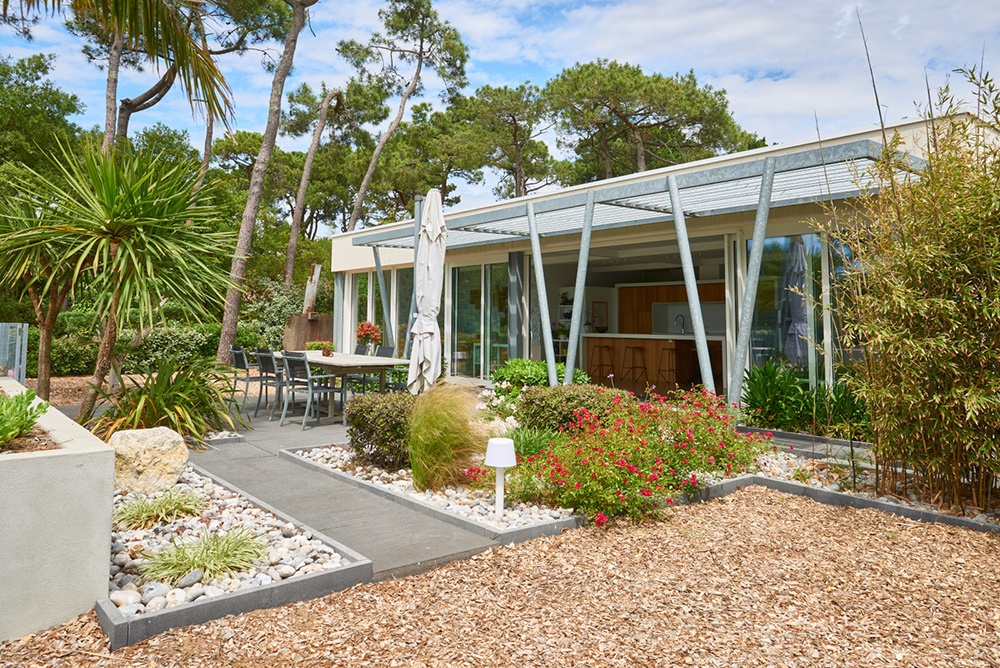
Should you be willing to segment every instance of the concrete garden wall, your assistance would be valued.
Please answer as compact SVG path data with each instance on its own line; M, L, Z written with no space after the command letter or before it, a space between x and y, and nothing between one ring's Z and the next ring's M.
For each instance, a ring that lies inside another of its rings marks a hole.
M109 557L113 496L114 451L102 441L55 409L51 408L37 422L61 448L55 450L0 455L0 624L0 640L18 638L61 623L94 607L96 601L107 596ZM0 387L7 395L16 395L25 389L11 378L0 378Z

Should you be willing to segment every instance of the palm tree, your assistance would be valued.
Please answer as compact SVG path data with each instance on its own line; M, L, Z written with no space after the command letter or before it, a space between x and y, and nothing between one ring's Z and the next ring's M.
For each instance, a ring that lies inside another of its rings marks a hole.
M200 166L192 160L171 167L158 160L158 156L144 151L102 152L98 146L87 143L77 156L65 151L56 161L61 179L49 179L35 174L32 181L17 185L20 192L0 218L21 224L17 232L0 237L0 268L13 263L6 275L50 291L56 279L25 275L37 254L45 254L65 269L73 288L86 284L97 314L105 321L92 385L76 418L83 424L91 417L98 392L110 370L120 327L127 322L142 328L152 327L162 304L168 300L196 319L206 315L221 301L230 285L221 259L232 255L233 234L215 231L219 210L211 201L215 188L211 182L196 189ZM32 216L29 211L41 209L49 211L46 217Z
M198 100L217 119L227 119L231 112L230 89L208 50L203 47L195 31L189 30L188 18L183 10L189 0L61 0L0 0L0 22L32 19L37 13L54 12L68 8L76 12L92 11L110 33L122 35L125 45L134 49L143 49L155 61L163 60L167 53L192 105Z
M71 268L60 261L65 254L65 246L62 239L54 239L52 244L44 247L20 248L10 248L9 240L19 239L21 234L34 228L48 225L51 209L25 199L0 202L0 284L8 288L21 288L31 300L39 333L36 394L42 399L48 400L50 395L51 361L51 345L57 317L73 285Z

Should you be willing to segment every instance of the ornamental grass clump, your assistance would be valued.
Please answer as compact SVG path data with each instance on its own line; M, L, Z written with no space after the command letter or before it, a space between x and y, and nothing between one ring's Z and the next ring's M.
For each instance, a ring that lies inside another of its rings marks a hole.
M181 518L199 516L206 506L204 497L189 491L180 491L175 488L156 498L138 498L124 505L115 512L114 523L117 530L149 529L158 524L167 524Z
M631 402L616 394L610 411L597 416L584 409L578 410L574 421L564 429L563 437L537 455L524 457L511 472L510 495L524 501L573 508L600 523L611 517L619 516L640 519L671 503L671 497L698 488L698 474L705 472L724 478L741 474L754 467L754 458L767 448L765 436L739 434L735 429L735 418L723 400L709 392L684 394L670 399L654 395L649 402Z
M148 560L141 568L140 574L147 581L166 581L172 584L196 568L203 572L203 581L207 582L221 575L231 575L247 570L254 565L254 561L262 559L268 554L265 541L246 528L237 528L222 534L204 534L189 543L178 539L168 548L156 554L142 553Z
M487 438L482 423L475 419L475 394L468 389L456 385L439 384L416 398L410 420L409 451L413 483L418 490L439 489L450 484L463 481L473 454L484 452Z

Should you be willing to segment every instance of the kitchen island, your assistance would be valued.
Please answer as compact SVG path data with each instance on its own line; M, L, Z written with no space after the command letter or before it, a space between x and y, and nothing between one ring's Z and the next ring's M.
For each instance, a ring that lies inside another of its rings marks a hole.
M581 366L591 377L593 383L643 393L648 388L660 394L677 388L688 389L702 382L693 334L639 334L589 333L583 335L583 362ZM725 335L707 335L708 347L717 392L723 393L722 349Z

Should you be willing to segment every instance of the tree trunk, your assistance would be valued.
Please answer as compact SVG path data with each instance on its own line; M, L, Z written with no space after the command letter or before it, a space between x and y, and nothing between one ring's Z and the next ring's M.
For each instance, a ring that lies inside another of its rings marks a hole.
M303 170L292 216L290 235L286 253L284 284L286 288L292 288L294 265L298 240L304 215L306 194L312 167L325 125L330 104L335 96L339 98L340 91L333 89L328 92L321 103L318 122L304 162Z
M109 55L105 102L106 108L104 135L102 145L102 152L106 154L111 151L115 138L116 127L117 95L118 82L121 59L125 44L125 36L117 31Z
M206 132L203 155L198 179L193 188L197 191L204 183L210 163L212 147L213 135L214 115L209 107L206 116Z
M605 128L602 126L599 130L599 135L602 154L604 159L605 169L605 178L609 179L613 177L613 171L611 157Z
M107 319L107 325L102 335L92 384L85 394L76 420L82 425L86 425L93 415L97 397L112 364L114 349L117 339L117 312L121 293L116 293L113 297L109 309Z
M133 113L146 110L160 102L170 90L176 78L176 65L171 65L164 74L154 85L138 96L121 100L118 113L117 126L114 139L123 139L127 137L130 118Z
M347 231L353 231L360 216L364 199L374 174L379 158L389 139L398 127L402 119L408 99L418 87L423 59L419 59L413 77L403 92L396 114L386 131L382 136L376 146L368 168L359 189L355 205L348 223Z
M298 37L305 23L307 7L314 5L318 0L286 0L293 10L293 15L283 52L274 75L269 102L269 112L261 147L252 170L246 203L241 222L236 249L231 265L230 280L233 284L227 292L219 346L217 350L217 359L223 363L229 363L229 348L235 340L241 291L245 273L247 256L250 250L252 236L263 193L264 181L275 143L279 122L284 83L292 66Z
M643 138L639 127L633 127L633 134L636 150L637 172L641 172L646 171L645 150Z

